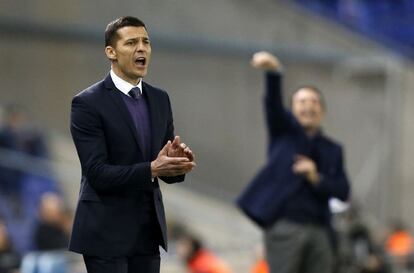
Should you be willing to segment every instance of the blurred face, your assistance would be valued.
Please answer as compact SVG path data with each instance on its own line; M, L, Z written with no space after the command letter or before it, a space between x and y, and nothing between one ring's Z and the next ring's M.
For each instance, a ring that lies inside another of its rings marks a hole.
M117 30L118 39L116 41L114 46L106 46L105 51L107 56L112 62L112 68L118 76L134 85L138 83L139 79L146 75L151 56L151 46L147 31L144 27L127 26Z
M0 222L0 250L2 250L8 246L8 241L6 228L4 224Z
M324 112L319 96L314 90L307 88L302 88L295 93L292 99L292 112L302 126L308 131L314 131L320 128Z
M180 258L181 259L185 261L189 259L193 250L192 251L192 246L190 241L187 239L181 239L177 241L177 253Z
M40 205L40 214L43 220L44 221L48 223L59 223L62 218L63 206L62 201L59 196L56 195L52 193L47 193L42 196L42 197Z
M8 120L8 124L12 129L17 131L18 130L25 126L27 119L25 114L21 112L16 112L11 115Z

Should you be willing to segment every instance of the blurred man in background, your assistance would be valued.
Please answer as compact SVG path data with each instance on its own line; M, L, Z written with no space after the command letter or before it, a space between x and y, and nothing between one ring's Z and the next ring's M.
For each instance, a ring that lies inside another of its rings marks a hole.
M404 223L400 220L395 220L391 226L391 231L386 240L385 244L386 250L392 259L396 267L402 270L408 269L412 270L414 267L414 257L413 246L414 240L413 236L409 230Z
M66 222L67 215L63 200L58 194L52 192L48 192L43 194L40 201L39 210L38 221L34 230L34 237L35 251L32 252L24 256L22 263L22 273L64 273L68 272L68 264L66 254L66 250L69 239L69 232L66 226Z
M48 155L48 151L45 138L42 131L34 125L34 121L30 117L25 108L16 104L11 104L5 107L4 116L4 123L0 127L0 149L2 153L7 154L0 157L0 190L0 196L5 202L7 207L10 207L14 218L21 218L24 214L24 202L22 194L27 188L30 175L22 166L27 167L23 164L32 164L32 159L37 158L46 158ZM35 169L40 173L51 175L48 166L44 165L40 171L40 165Z
M62 250L67 247L70 232L66 227L67 210L61 197L55 193L49 192L42 195L39 208L39 218L37 226L34 233L34 238L36 250L43 251L58 250Z
M177 252L181 259L187 266L188 272L193 273L232 273L231 269L227 264L211 251L205 248L201 239L193 234L187 232L183 232L178 238L177 243Z
M349 195L349 186L347 177L344 171L342 149L340 145L329 139L322 133L321 124L325 111L325 104L321 93L316 87L306 86L296 89L291 98L291 111L286 110L283 105L281 83L282 78L280 61L268 52L258 52L253 56L252 63L254 68L266 70L266 83L265 110L269 139L268 160L267 165L263 168L238 200L238 204L247 215L265 229L265 240L268 262L272 273L328 273L332 271L333 259L329 237L330 215L328 202L331 197L346 201Z
M15 251L9 238L6 226L1 218L0 219L0 273L17 273L20 265L20 255Z
M268 273L270 272L268 263L266 259L266 255L265 250L263 245L261 244L255 249L255 253L256 257L255 262L250 271L250 273Z
M0 130L0 149L10 152L27 152L23 150L24 145L23 138L27 120L26 116L21 108L15 105L10 105L6 107L4 115L4 124L1 125ZM21 171L12 164L16 164L16 162L8 158L7 163L11 163L13 166L4 166L4 163L0 165L0 193L1 199L5 200L6 206L11 208L13 214L13 218L20 216L22 211L21 204L21 199L20 197L22 188L21 181L23 175Z
M24 107L16 104L10 104L5 108L4 119L4 124L0 129L0 147L11 150L24 153L31 156L44 158L48 156L46 141L40 129L35 126L35 124L30 115Z
M80 194L69 249L82 254L89 273L121 273L134 272L157 273L160 269L159 245L167 249L166 225L162 197L158 182L158 176L169 184L184 181L184 175L192 170L195 165L192 151L174 135L173 117L169 98L166 92L143 82L142 78L146 75L151 56L151 45L145 24L136 17L120 17L107 25L105 33L105 53L111 64L111 71L107 77L75 96L72 102L71 123L71 132L82 167L82 177Z

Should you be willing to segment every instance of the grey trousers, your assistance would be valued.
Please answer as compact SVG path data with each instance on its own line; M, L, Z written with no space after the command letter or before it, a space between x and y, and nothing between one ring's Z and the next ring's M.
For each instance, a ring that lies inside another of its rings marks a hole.
M275 225L265 232L265 243L268 261L271 273L332 273L333 259L332 249L329 240L327 231L322 227L311 225L298 224L284 220L280 220L274 224Z

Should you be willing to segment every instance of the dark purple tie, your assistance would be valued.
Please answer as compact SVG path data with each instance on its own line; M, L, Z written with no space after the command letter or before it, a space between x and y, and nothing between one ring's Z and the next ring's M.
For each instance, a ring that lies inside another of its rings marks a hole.
M135 99L139 99L141 96L141 89L140 91L139 87L135 87L131 89L128 93L131 97Z

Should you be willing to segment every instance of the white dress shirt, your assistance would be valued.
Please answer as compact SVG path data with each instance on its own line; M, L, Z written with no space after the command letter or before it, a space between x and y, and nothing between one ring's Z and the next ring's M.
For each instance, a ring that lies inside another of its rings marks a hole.
M130 96L129 94L128 94L131 89L135 87L138 87L142 96L142 79L139 79L139 81L137 85L135 86L116 75L114 71L111 68L110 73L110 75L115 87L125 94L125 95Z
M132 88L137 87L138 87L142 95L142 79L140 79L138 84L135 86L116 75L114 71L111 68L110 73L110 75L113 82L116 88L118 89L126 95L131 97L129 94L129 92ZM155 178L153 176L151 179L151 182L155 182Z

